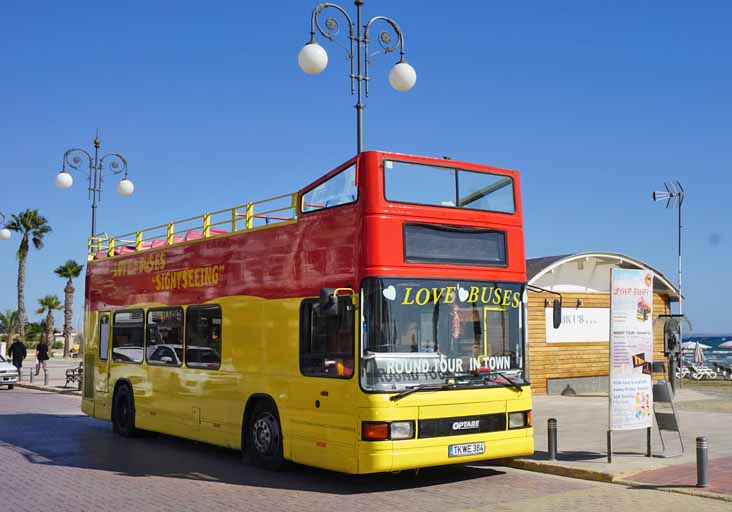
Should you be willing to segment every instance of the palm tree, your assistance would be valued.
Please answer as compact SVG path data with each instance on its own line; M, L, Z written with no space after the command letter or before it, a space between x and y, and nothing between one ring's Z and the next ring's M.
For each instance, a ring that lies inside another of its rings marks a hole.
M6 339L8 342L8 346L11 343L13 334L17 328L18 324L18 316L16 311L6 310L4 313L0 311L0 329L2 329L6 335Z
M43 334L45 331L45 321L43 320L40 322L30 322L27 324L26 335L26 340L30 342L36 342L41 339Z
M64 327L63 331L64 337L64 347L63 358L68 357L70 346L70 337L72 332L73 308L73 300L74 288L72 280L80 275L83 267L73 260L70 260L53 270L59 277L68 279L64 291L65 295L64 306Z
M5 226L11 230L22 234L19 248L17 252L18 264L17 291L18 330L20 339L25 342L25 331L27 320L24 301L24 291L26 267L26 261L29 251L29 243L32 241L34 247L39 251L43 246L43 239L51 230L46 218L40 215L37 209L32 210L28 209L11 216L11 221Z
M47 313L45 320L45 333L44 337L50 348L53 343L54 335L54 322L53 311L63 309L60 301L58 297L54 295L47 295L38 300L39 307L36 311L37 314Z

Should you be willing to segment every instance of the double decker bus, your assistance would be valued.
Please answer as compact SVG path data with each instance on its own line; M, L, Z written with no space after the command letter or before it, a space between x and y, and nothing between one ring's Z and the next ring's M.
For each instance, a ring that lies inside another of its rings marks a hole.
M526 360L526 280L519 175L514 171L450 160L370 151L359 154L296 193L213 212L116 237L98 236L90 239L86 281L83 412L112 422L114 431L124 437L146 429L240 450L256 465L275 470L288 461L349 473L374 473L533 454L532 403Z

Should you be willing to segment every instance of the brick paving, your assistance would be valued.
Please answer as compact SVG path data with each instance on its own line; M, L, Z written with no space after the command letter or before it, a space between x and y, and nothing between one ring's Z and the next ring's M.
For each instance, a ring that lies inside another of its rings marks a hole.
M666 487L695 487L697 482L696 464L690 463L645 472L631 476L632 481ZM708 473L710 486L706 490L713 492L732 496L732 456L710 459L708 466ZM732 503L729 508L732 509Z
M456 466L426 469L416 475L412 472L367 476L349 476L298 466L281 473L261 471L242 463L237 452L161 435L151 435L129 440L115 437L109 424L83 416L79 411L80 398L24 389L11 391L0 391L0 473L3 477L0 509L16 512L57 511L177 511L273 510L284 511L322 510L409 510L446 512L469 510L519 510L523 512L537 510L654 510L683 511L703 508L705 512L730 511L730 503L643 489L563 478L486 465Z

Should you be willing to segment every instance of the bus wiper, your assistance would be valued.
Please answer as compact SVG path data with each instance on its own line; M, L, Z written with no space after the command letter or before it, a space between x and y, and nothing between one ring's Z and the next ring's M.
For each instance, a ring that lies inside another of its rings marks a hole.
M502 372L498 371L493 371L489 373L492 375L498 375L505 379L509 384L519 392L523 391L522 390L522 386L515 381L506 374ZM484 381L485 383L485 378Z
M447 384L442 384L438 385L430 384L422 384L420 385L412 386L389 398L392 401L396 401L415 392L424 391L448 390L451 387Z

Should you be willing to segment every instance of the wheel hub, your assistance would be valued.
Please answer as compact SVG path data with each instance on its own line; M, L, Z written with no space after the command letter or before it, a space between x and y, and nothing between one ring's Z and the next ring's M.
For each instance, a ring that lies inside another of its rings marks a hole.
M262 454L266 454L270 452L272 448L274 435L274 424L270 415L260 417L254 424L253 431L254 444L257 451Z

